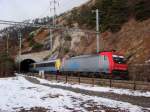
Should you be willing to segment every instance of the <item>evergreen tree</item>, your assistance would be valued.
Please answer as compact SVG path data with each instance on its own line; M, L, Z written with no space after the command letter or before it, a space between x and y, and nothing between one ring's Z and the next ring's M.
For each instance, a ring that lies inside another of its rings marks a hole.
M0 56L0 77L5 77L14 75L13 74L13 72L15 67L14 66L14 62L12 58L6 53L4 52L5 53L1 53Z
M150 18L150 0L142 0L136 3L134 8L135 14L135 18L138 20L143 21L141 20L145 20L149 18Z

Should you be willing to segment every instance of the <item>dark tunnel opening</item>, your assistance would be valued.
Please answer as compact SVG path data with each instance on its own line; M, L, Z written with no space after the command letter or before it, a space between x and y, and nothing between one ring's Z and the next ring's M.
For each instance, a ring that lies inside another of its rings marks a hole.
M35 63L35 61L31 59L25 59L27 60L23 60L20 64L20 68L21 72L29 72L29 70L30 64Z

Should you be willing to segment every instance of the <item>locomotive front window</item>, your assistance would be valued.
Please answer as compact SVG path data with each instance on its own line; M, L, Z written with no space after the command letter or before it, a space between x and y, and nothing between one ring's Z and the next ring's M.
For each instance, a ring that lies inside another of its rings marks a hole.
M125 58L123 56L113 55L113 59L115 63L121 64L125 64L126 62Z
M104 56L104 60L107 60L107 58L108 57Z

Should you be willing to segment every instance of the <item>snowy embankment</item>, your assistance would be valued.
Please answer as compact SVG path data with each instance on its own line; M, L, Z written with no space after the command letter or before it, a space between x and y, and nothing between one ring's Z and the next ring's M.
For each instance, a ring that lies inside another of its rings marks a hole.
M43 107L47 109L51 112L51 111L62 112L62 111L66 112L77 111L81 111L86 112L88 108L92 105L98 106L97 107L99 112L104 110L103 106L105 107L134 112L140 112L144 109L143 108L129 103L117 101L99 97L90 96L72 92L60 89L51 88L36 84L33 84L27 81L24 77L20 76L16 76L18 77L8 78L4 78L0 79L0 112L2 111L2 112L6 111L7 112L18 111L22 108L27 109L29 109L33 107ZM41 80L41 82L46 82L45 80Z
M136 90L124 89L119 89L115 88L105 87L96 86L95 84L94 88L92 85L88 84L79 84L81 85L77 84L73 84L60 82L59 83L55 81L48 81L43 79L37 78L41 83L47 83L53 85L58 85L70 87L75 88L87 90L91 91L102 92L107 92L114 93L118 94L125 95L137 96L150 97L150 91L142 91L138 90L134 91Z

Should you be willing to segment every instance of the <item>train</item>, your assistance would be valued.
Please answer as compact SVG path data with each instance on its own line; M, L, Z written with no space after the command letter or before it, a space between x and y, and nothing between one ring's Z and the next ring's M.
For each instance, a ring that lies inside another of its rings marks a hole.
M57 59L48 61L44 61L39 63L34 63L30 65L30 71L35 72L43 71L45 72L57 74L63 75L65 74L69 75L70 74L78 75L91 76L101 77L99 76L108 77L119 79L128 79L128 66L126 62L126 60L124 56L116 53L112 51L104 51L97 54L89 55L84 55L67 58L61 59Z

